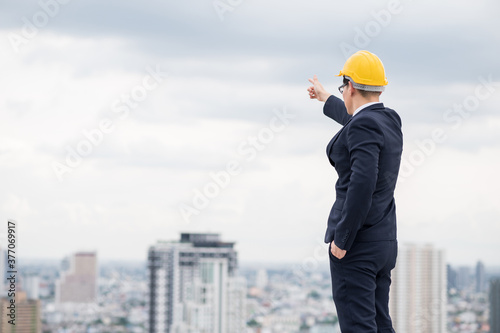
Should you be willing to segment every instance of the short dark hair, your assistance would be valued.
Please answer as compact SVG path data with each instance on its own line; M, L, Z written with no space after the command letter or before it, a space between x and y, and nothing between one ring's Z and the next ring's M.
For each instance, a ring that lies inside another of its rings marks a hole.
M365 98L373 97L378 96L382 93L380 92L376 92L363 90L357 89L362 97Z

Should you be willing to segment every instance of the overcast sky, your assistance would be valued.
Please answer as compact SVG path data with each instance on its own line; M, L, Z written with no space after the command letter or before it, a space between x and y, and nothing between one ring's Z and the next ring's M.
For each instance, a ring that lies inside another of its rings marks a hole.
M312 258L327 266L326 245L322 243L337 176L326 157L325 147L340 126L322 114L322 103L307 99L308 78L316 74L330 92L337 95L341 79L335 76L349 55L362 48L372 51L383 60L389 82L381 101L401 114L405 141L401 175L396 192L399 242L428 243L445 250L448 263L471 265L482 259L486 265L500 265L500 177L500 116L498 112L500 101L500 30L498 1L318 1L209 0L177 1L120 1L70 0L12 1L0 2L0 220L15 219L18 223L18 255L28 258L59 258L80 250L96 250L100 258L146 260L148 247L160 240L177 240L181 231L220 232L224 240L236 241L241 261L298 262ZM2 239L5 243L6 222Z

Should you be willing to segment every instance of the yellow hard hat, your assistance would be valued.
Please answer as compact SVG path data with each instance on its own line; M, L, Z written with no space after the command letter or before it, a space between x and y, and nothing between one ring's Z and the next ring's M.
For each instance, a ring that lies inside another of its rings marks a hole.
M380 59L374 54L366 50L362 50L355 53L350 57L346 61L343 68L337 76L346 76L352 82L358 84L353 86L358 89L373 91L383 91L388 82L385 73L384 67Z

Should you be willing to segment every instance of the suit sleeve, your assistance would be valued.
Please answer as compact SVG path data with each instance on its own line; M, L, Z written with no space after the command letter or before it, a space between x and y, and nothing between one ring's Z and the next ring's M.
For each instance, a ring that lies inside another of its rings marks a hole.
M324 104L323 113L330 118L342 125L346 124L352 116L348 114L345 105L343 101L333 95L331 95Z
M375 190L378 178L379 168L379 155L384 143L384 135L379 125L376 120L370 117L360 115L350 123L347 129L347 148L349 152L351 172L350 179L340 221L336 226L334 243L341 249L349 251L352 245L357 233L364 223L372 204L372 197Z

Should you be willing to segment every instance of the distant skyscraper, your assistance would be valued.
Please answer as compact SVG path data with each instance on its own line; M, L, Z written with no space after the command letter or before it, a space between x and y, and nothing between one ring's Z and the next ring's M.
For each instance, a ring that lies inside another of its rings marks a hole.
M445 259L443 251L434 249L431 245L420 246L409 244L400 246L398 256L396 268L392 272L392 283L390 293L390 311L395 331L407 333L441 333L446 332L446 324L447 284Z
M39 281L39 277L34 275L31 275L24 278L23 287L23 288L26 292L26 294L28 299L33 300L39 299L39 286L40 282Z
M63 267L68 269L62 272L60 278L56 283L56 303L92 303L96 302L97 294L97 256L95 252L81 252L73 255L69 260L65 259L63 261Z
M256 281L255 283L256 287L263 289L268 286L268 275L266 270L262 268L257 271L256 277Z
M457 274L456 270L451 267L452 266L448 264L447 267L447 287L448 291L451 289L457 289Z
M485 268L484 264L480 261L478 261L476 265L476 272L475 276L476 288L476 292L480 293L485 291L486 289L486 283Z
M149 311L149 333L156 333L229 333L244 332L246 328L246 315L245 310L246 288L244 279L237 277L237 254L233 247L234 243L221 242L218 234L182 233L180 241L160 242L150 248L148 253Z
M500 333L500 279L495 279L490 282L489 298L490 300L490 333Z
M457 281L457 288L460 290L467 290L472 292L475 289L471 289L473 288L473 283L471 271L471 268L466 266L462 266L458 268Z
M25 292L21 291L17 291L15 297L15 325L10 324L9 321L10 320L8 307L11 303L9 298L2 298L0 301L0 314L1 318L0 323L0 333L19 333L23 332L30 333L42 333L41 314L41 305L39 300L28 300Z

